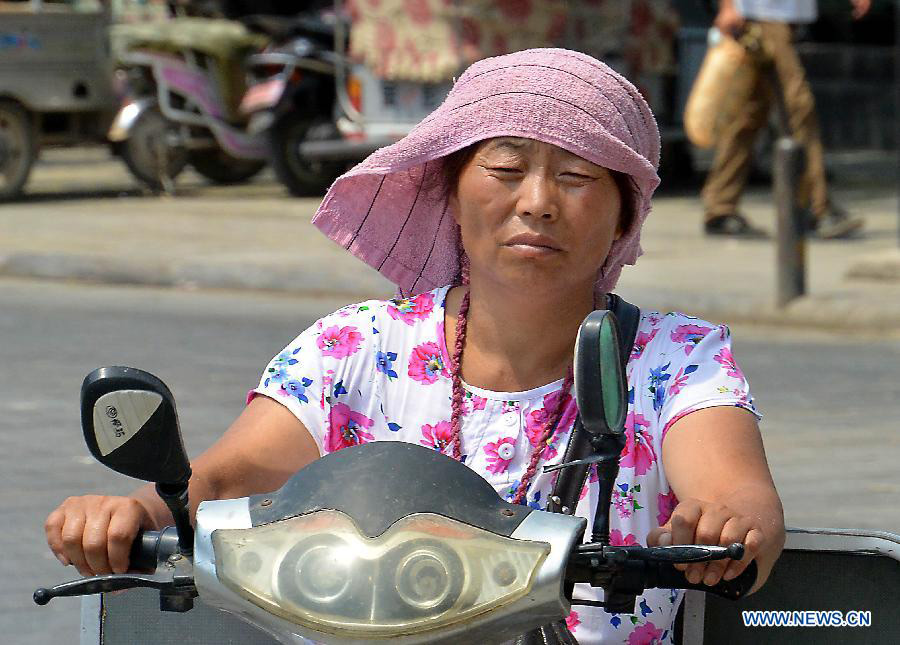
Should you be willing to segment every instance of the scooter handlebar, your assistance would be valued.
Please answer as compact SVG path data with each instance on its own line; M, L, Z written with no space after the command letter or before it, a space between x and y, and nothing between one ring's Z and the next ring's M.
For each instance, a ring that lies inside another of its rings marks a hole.
M139 531L132 544L129 556L129 569L136 571L153 571L157 569L158 565L164 562L172 555L178 552L178 535L174 526L168 526L159 531L151 530Z
M673 564L666 562L647 562L647 587L676 588L697 590L709 593L732 600L736 600L747 594L756 582L758 573L756 561L751 561L741 574L735 578L727 581L723 580L712 586L705 585L701 582L696 584L688 582L683 571L676 569Z

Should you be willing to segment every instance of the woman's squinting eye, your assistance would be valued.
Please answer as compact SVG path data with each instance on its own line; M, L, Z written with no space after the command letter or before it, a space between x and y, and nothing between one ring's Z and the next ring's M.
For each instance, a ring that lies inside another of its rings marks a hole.
M581 182L592 181L598 179L595 176L579 172L573 171L568 171L561 173L562 177Z

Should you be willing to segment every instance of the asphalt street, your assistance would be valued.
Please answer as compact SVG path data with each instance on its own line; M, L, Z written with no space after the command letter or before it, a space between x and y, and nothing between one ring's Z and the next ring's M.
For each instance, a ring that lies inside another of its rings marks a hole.
M0 534L0 635L0 642L18 645L78 643L79 601L61 598L41 609L31 603L34 588L74 577L74 570L62 568L45 547L42 524L47 514L66 496L83 492L123 493L137 484L94 463L82 442L77 401L83 375L101 365L126 364L152 371L169 384L178 402L182 430L189 453L194 456L213 441L240 411L246 393L270 358L315 318L344 304L343 300L245 292L170 290L127 287L90 286L19 280L0 280L0 419L0 502L5 528ZM900 414L900 383L896 378L900 339L736 325L734 346L765 416L762 427L770 465L784 501L788 525L874 528L900 532L900 479L896 465L900 456L900 439L894 429Z

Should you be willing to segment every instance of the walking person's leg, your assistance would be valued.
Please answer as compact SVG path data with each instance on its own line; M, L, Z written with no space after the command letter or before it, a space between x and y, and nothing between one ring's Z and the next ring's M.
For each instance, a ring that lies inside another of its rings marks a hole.
M851 217L831 203L828 193L824 160L824 153L813 96L800 60L792 41L792 33L789 25L776 23L764 23L765 43L770 49L767 53L771 56L784 98L793 136L805 149L805 170L798 189L798 206L807 209L811 216L809 223L811 229L821 237L829 238L844 237L861 228L863 221L859 218Z
M705 231L709 234L748 237L764 237L765 233L749 224L738 212L738 206L753 160L753 147L758 132L767 121L771 100L771 92L757 61L748 56L737 74L752 75L748 82L753 88L746 100L741 103L738 110L726 120L726 125L719 134L713 163L701 193L705 211Z

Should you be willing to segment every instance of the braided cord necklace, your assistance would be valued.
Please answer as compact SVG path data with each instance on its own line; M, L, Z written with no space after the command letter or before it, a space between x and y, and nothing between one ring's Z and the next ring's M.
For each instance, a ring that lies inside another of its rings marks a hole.
M451 413L451 431L452 457L461 460L461 425L464 394L461 375L461 365L463 350L465 344L469 303L469 291L467 290L463 297L457 317L455 346L451 360L452 392ZM537 470L537 466L546 446L551 440L568 401L566 394L570 391L574 380L572 366L569 365L555 408L545 422L533 447L528 466L512 499L513 504L522 504L529 486Z

